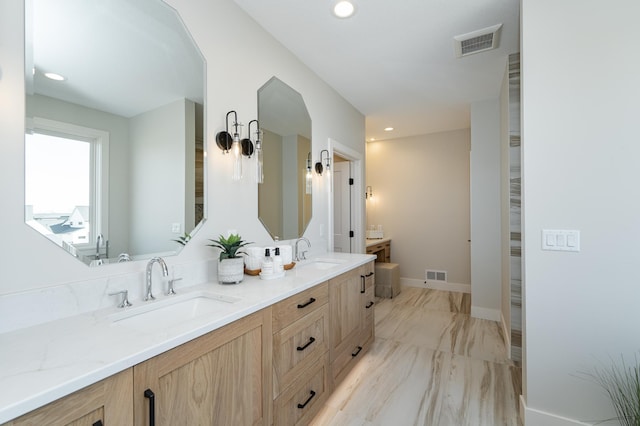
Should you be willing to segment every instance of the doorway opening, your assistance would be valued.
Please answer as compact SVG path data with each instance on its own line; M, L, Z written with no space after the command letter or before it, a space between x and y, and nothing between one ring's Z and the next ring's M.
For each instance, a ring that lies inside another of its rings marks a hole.
M353 253L353 244L352 240L354 219L353 214L354 210L352 189L354 180L351 171L351 162L338 154L334 153L333 160L333 251L338 252Z
M364 173L364 158L363 154L354 150L349 147L329 138L329 151L333 166L331 177L328 214L329 225L328 242L328 251L352 253L364 253L365 248L364 231L364 189L363 185Z

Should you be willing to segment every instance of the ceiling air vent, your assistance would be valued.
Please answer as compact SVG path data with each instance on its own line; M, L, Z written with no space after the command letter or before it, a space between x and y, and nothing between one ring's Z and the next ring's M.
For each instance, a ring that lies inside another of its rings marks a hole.
M499 43L500 30L503 24L498 24L493 26L454 37L456 54L458 58L485 51L495 49L498 47Z

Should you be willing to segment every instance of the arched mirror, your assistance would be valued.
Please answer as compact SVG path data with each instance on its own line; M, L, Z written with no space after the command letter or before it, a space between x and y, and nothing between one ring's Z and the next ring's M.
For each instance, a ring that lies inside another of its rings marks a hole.
M312 217L311 162L311 120L302 96L274 76L258 90L258 113L260 126L263 132L263 159L264 181L258 187L258 210L260 220L274 239L286 240L298 238L302 236Z
M160 0L28 0L25 5L25 54L26 108L25 155L25 222L47 238L84 263L92 265L176 254L200 225L205 217L205 127L204 123L205 73L204 59L176 11Z

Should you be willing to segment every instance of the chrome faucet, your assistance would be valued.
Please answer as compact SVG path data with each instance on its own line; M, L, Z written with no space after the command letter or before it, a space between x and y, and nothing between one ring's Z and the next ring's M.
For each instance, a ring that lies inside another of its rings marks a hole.
M102 234L100 232L96 237L96 248L95 259L100 259L100 248L103 242L104 242L104 238Z
M311 248L311 244L309 240L305 237L300 237L302 238L297 239L294 246L294 256L296 261L298 261L305 260L307 251ZM301 241L302 241L306 242L307 246L307 250L301 251L300 251L298 246Z
M162 258L158 257L153 257L155 258L150 259L147 264L146 271L146 292L145 296L144 301L154 300L155 298L152 293L152 268L154 263L158 263L161 267L163 276L166 277L168 276L168 268L165 262Z

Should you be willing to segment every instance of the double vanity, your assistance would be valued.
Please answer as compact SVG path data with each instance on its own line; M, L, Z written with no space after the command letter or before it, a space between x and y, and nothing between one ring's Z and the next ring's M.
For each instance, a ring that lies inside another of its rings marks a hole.
M250 276L237 286L208 283L181 288L177 295L165 296L149 302L138 301L128 308L111 308L66 318L0 335L1 356L0 377L0 424L56 424L123 425L181 424L304 424L314 417L330 393L368 349L374 338L373 304L374 300L374 256L361 254L330 253L298 264L281 279L266 281Z

